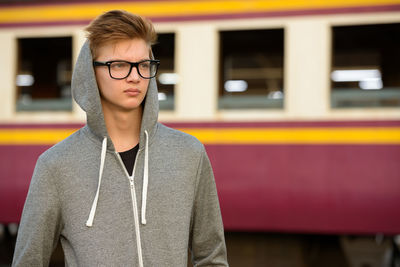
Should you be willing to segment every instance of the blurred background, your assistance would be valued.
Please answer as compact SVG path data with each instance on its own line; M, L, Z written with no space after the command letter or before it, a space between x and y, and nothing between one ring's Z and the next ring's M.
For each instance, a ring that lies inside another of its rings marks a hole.
M158 83L161 122L194 135L204 143L214 169L226 234L230 266L296 266L393 267L400 266L400 208L400 0L319 0L179 1L99 1L0 0L0 266L10 266L20 217L36 159L47 148L71 134L85 123L85 115L71 99L70 84L74 63L85 38L84 27L94 18L106 10L123 9L148 17L154 22L159 38L153 49L156 58L161 60ZM51 266L64 266L62 250L58 246L53 255Z

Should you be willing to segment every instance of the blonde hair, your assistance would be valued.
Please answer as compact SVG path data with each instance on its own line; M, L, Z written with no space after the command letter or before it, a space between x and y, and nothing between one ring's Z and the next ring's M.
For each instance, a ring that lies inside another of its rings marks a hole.
M98 56L97 54L98 48L106 44L113 43L123 40L138 38L144 40L150 48L157 40L157 35L153 25L150 20L123 10L112 10L101 15L94 19L85 29L87 33L87 37L90 43L90 48L94 59Z

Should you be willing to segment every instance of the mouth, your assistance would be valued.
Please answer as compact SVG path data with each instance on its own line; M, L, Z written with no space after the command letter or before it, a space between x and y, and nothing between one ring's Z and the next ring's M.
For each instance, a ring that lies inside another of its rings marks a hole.
M123 91L123 92L128 95L131 96L136 96L140 94L142 92L138 89L132 88L130 88Z

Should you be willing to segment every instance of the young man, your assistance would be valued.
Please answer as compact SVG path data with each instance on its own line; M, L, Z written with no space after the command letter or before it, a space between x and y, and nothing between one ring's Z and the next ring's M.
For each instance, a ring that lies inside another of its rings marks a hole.
M194 266L228 266L227 262L223 228L216 189L211 167L203 145L187 134L168 128L157 122L158 112L158 98L155 77L159 61L153 59L151 45L155 42L156 36L152 23L138 16L122 11L110 11L95 19L88 27L88 40L83 46L74 70L72 81L72 91L75 100L87 114L87 124L77 132L48 150L39 157L33 176L22 217L12 266L48 266L51 254L60 238L67 266L187 266L187 252L190 248Z

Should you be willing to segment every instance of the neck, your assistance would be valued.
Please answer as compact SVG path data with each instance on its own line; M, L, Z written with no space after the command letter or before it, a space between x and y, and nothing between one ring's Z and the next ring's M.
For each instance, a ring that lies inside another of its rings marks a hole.
M127 111L119 109L114 109L102 103L104 117L107 130L117 152L121 152L126 151L136 146L139 142L140 131L142 115L142 107L140 106L136 109Z

